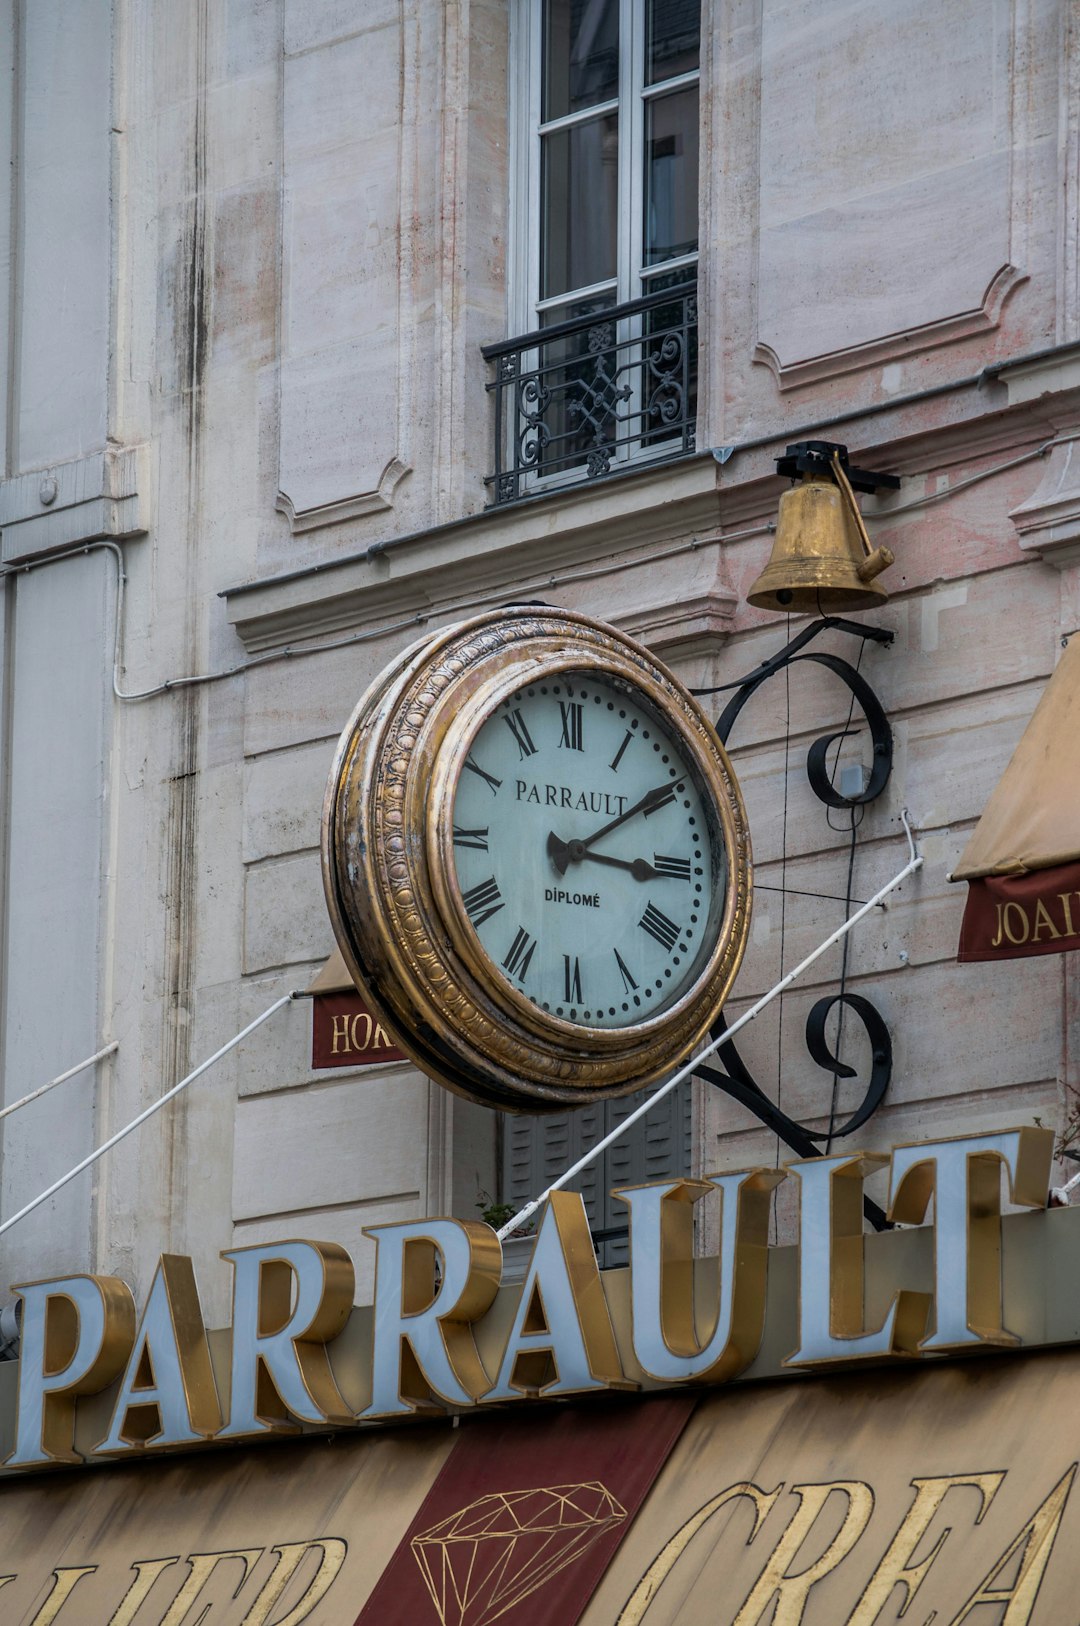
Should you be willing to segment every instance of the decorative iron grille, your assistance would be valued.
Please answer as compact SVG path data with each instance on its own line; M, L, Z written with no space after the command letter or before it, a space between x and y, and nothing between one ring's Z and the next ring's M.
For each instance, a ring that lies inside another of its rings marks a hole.
M694 451L697 385L697 284L690 281L621 305L606 304L600 295L592 308L573 319L482 348L496 375L486 386L494 396L494 472L485 478L496 504L512 501L530 492L583 479L600 479L637 459L673 457Z

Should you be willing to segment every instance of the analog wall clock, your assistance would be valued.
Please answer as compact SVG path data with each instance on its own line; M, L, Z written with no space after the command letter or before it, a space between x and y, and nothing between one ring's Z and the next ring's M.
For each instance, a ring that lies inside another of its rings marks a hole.
M668 1072L686 1057L717 1016L741 961L750 918L750 851L744 810L734 775L709 721L673 676L635 642L602 623L565 611L521 606L491 612L431 635L399 658L368 690L341 738L328 785L323 830L324 883L334 928L349 967L400 1043L426 1072L454 1090L494 1107L537 1111L630 1092Z

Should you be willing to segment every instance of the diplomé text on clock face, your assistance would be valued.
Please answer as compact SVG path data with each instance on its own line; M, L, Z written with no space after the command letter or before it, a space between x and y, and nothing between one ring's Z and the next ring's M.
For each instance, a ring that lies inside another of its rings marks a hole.
M674 728L620 685L600 675L573 672L519 689L495 709L478 730L460 774L453 805L453 851L463 910L494 968L538 1007L573 1023L595 1027L631 1026L663 1013L692 986L716 939L726 888L725 857L718 817Z

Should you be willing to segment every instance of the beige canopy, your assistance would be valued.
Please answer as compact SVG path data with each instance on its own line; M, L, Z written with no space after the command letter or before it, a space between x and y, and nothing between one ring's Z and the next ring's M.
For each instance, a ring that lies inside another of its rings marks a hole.
M987 876L1019 875L1075 861L1080 857L1080 635L1068 645L951 878L956 881Z
M313 980L304 991L308 996L351 991L355 991L355 983L336 944L331 954Z

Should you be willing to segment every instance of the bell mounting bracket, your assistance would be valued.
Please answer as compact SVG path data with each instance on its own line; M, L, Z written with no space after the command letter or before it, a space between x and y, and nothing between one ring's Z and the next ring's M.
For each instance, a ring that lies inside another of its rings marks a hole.
M777 475L793 479L802 476L834 479L832 461L835 454L852 489L866 493L900 488L900 480L896 476L871 471L850 465L846 445L819 440L806 440L789 445L784 456L776 459Z

